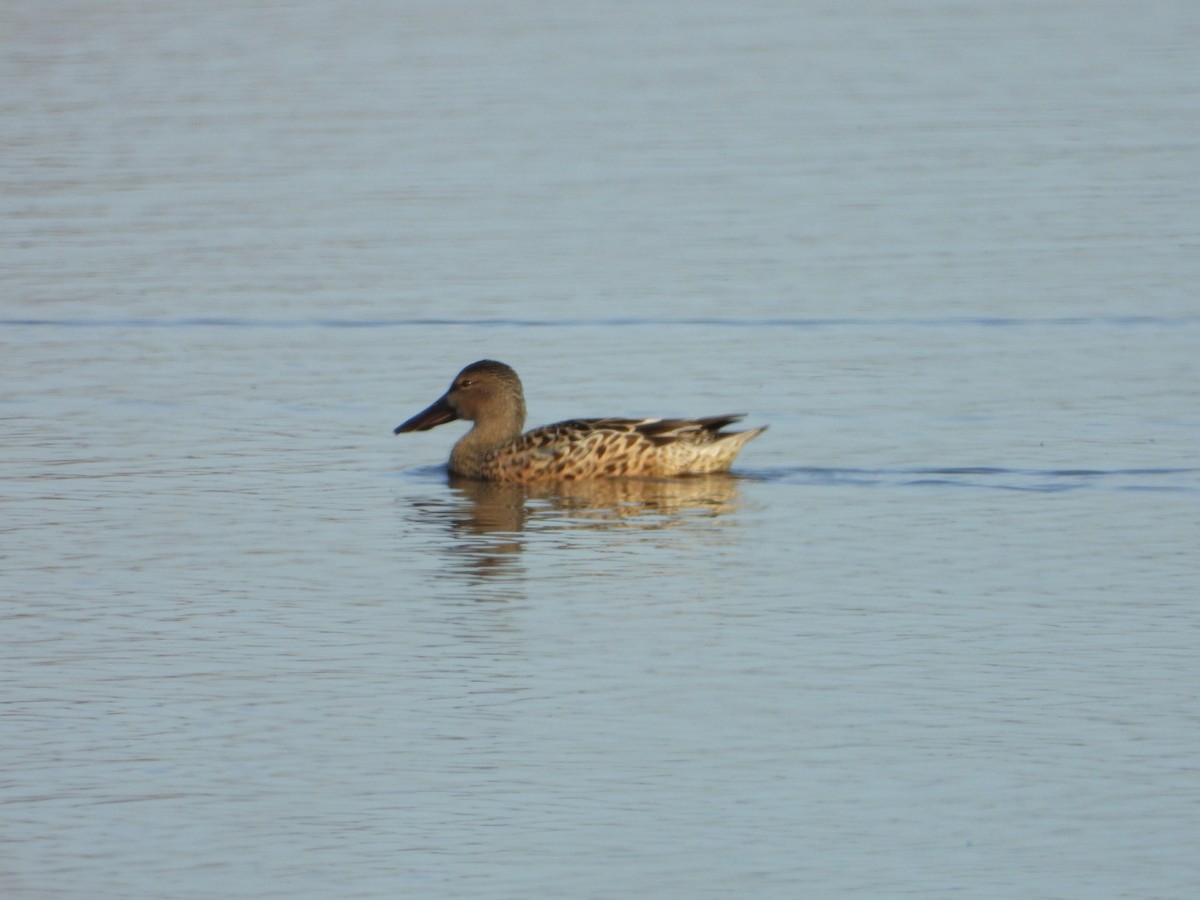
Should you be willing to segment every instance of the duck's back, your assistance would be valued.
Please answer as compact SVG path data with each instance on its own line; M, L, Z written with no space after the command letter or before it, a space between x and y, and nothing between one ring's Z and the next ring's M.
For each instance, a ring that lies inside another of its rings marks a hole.
M539 481L618 477L666 477L727 471L743 445L766 427L743 432L722 432L721 429L743 417L737 414L695 419L638 419L622 418L576 419L539 427L469 459L452 459L451 468L456 474L496 481L525 483Z

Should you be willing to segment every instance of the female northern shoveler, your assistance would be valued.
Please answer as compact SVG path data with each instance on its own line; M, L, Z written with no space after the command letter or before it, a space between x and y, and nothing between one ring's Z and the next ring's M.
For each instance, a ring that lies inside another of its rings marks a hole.
M570 420L538 428L522 434L526 413L521 383L515 371L503 363L484 359L467 366L454 379L448 391L431 406L394 429L394 433L422 431L459 418L474 422L474 427L454 445L448 466L452 474L490 481L518 483L626 476L658 477L726 472L745 443L765 430L765 426L742 432L721 432L723 427L743 417L739 414L693 419L637 419L611 418Z

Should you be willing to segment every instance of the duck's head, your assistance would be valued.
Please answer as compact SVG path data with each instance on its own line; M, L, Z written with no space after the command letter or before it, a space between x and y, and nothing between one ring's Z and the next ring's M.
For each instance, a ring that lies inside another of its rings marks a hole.
M494 420L516 423L517 433L524 426L525 408L521 383L517 374L509 365L492 360L480 360L466 367L455 377L446 393L426 409L395 428L395 434L427 430L459 418L474 422Z

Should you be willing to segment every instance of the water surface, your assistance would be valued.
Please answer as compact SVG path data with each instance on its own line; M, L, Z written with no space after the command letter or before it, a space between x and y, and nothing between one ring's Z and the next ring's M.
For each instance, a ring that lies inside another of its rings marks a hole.
M58 0L4 13L0 338L0 600L5 738L0 744L0 890L12 897L877 897L1193 897L1200 886L1197 546L1200 530L1197 280L1194 6L986 7L880 3L816 11L788 4L359 4L335 12L312 4L105 7ZM466 362L502 358L523 375L533 425L575 416L745 414L768 426L727 477L524 489L451 482L441 468L462 424L395 438L390 429L434 399Z

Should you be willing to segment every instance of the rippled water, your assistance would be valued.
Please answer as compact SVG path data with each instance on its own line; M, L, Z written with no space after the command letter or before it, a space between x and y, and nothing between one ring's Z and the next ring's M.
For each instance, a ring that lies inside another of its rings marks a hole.
M304 4L121 7L54 2L5 13L1 332L0 574L5 738L0 744L0 891L7 897L256 897L1193 896L1199 887L1200 783L1198 340L1196 213L1189 199L1200 121L1187 114L1197 67L1186 37L1200 22L1190 4L1097 10L882 5L820 11L769 3L625 6L362 4L335 13ZM519 488L448 480L443 465L461 424L395 437L390 429L434 399L465 363L499 357L522 373L533 425L575 416L745 414L770 429L747 446L730 476Z

